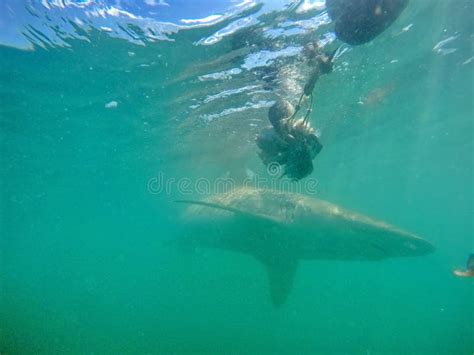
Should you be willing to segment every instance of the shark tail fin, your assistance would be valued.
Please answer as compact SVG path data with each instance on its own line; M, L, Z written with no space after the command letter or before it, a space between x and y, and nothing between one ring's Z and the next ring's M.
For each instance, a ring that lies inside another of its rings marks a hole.
M193 205L198 205L213 208L224 210L235 213L242 213L241 211L235 208L227 206L224 206L220 204L211 202L204 201L186 200L175 200L176 203L188 204Z
M253 220L258 220L267 222L272 223L279 223L277 224L283 223L278 219L273 217L258 213L252 213L245 211L229 206L213 202L204 201L186 200L175 200L176 203L180 203L185 204L202 206L226 211L231 212L238 216Z

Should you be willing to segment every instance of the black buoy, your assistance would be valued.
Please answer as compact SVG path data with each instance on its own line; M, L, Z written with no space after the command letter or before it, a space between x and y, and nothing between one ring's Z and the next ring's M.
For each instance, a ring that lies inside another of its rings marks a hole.
M372 40L380 34L392 24L406 7L409 0L326 0L326 4L329 15L335 23L335 35L342 41L352 45L358 45L366 43Z

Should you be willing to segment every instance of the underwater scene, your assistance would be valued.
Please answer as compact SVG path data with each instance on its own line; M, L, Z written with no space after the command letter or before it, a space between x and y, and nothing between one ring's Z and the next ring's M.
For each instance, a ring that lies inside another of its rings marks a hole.
M0 13L0 354L474 354L474 1L467 0L1 0Z

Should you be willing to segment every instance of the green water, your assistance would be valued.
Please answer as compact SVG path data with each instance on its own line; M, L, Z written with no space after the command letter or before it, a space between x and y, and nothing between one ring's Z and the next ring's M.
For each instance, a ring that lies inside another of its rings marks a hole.
M168 178L213 179L226 175L242 182L247 168L264 177L266 173L257 156L253 136L265 124L266 108L228 116L206 123L188 109L193 97L202 97L222 91L219 83L198 81L196 76L236 65L214 63L231 51L229 40L210 47L194 46L194 42L212 32L205 29L177 34L174 42L160 42L142 47L92 32L90 42L70 41L71 49L54 48L25 51L0 47L1 187L0 191L1 277L0 353L5 354L42 353L288 354L472 354L474 350L473 279L457 279L451 274L454 267L463 267L468 254L474 251L473 101L474 63L462 64L473 55L472 1L458 1L464 5L452 9L442 3L410 13L401 24L376 40L373 44L355 48L340 59L350 65L320 80L316 88L312 122L321 129L324 149L315 161L316 196L389 222L424 237L436 246L436 252L428 256L371 262L314 261L301 264L287 304L276 310L270 301L264 268L249 256L211 250L198 250L193 256L163 245L163 241L178 237L183 228L182 207L173 203L179 192L151 194L148 182L162 172ZM450 55L439 55L431 50L446 34L462 33L451 45L459 49ZM231 96L212 107L214 113L237 104ZM398 30L412 21L414 29L397 37ZM118 101L117 108L105 108L110 101ZM258 118L256 127L248 124Z

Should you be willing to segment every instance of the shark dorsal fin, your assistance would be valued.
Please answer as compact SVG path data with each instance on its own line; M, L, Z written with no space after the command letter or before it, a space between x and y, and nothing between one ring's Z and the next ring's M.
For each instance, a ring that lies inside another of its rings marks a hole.
M257 219L273 223L279 223L277 224L283 223L279 219L269 216L257 213L252 213L245 211L232 207L213 202L202 201L188 200L176 200L175 203L182 203L186 204L197 205L223 210L231 212L239 216L248 218L253 219Z

